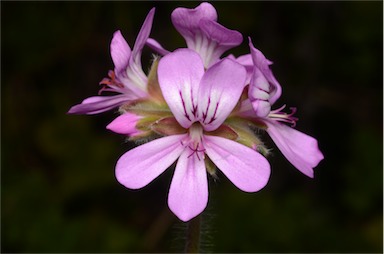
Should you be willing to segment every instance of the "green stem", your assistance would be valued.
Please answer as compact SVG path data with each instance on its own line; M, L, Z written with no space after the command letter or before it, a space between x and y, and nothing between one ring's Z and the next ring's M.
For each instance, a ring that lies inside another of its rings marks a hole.
M201 215L198 215L198 216L189 221L187 225L186 245L185 246L185 253L199 253L200 249L200 241Z

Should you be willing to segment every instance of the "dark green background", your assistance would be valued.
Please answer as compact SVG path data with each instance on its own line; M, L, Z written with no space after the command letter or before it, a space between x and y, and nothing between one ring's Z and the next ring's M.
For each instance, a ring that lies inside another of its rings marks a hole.
M196 7L196 2L7 2L1 1L1 52L2 60L1 119L2 123L1 156L2 175L1 182L1 252L167 252L183 250L183 226L167 209L166 198L173 171L168 171L144 189L135 191L126 189L115 180L114 167L117 159L132 146L123 142L124 138L105 130L105 126L118 114L110 112L95 116L65 115L68 109L85 98L97 94L98 83L113 66L109 53L109 43L115 30L120 29L131 46L146 15L152 6L157 6L152 35L167 48L173 50L186 44L170 23L170 13L177 6ZM382 2L213 2L219 14L219 22L228 27L240 31L245 37L243 44L231 53L244 55L248 50L246 36L251 36L255 45L274 63L273 71L283 87L283 95L276 105L298 106L298 129L317 138L326 159L316 168L314 180L307 178L288 163L266 135L265 140L275 151L269 159L273 168L270 183L258 193L245 193L238 190L222 175L218 182L210 181L210 201L205 217L205 250L216 252L382 252L383 178L382 152L383 130ZM146 48L143 63L147 63L151 52Z

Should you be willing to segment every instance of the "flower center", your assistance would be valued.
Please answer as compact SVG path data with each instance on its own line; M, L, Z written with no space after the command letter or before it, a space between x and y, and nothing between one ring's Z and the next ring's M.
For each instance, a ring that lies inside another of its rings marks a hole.
M205 151L203 143L203 129L202 125L198 122L194 122L189 129L189 135L187 140L181 142L186 147L191 150L191 154L187 157L189 158L195 155L196 156L198 160L204 159L205 158L204 153L205 155Z

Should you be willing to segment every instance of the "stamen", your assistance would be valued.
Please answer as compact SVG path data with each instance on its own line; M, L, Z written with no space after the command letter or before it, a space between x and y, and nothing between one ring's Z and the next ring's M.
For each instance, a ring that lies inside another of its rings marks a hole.
M187 157L189 158L196 153L196 155L199 161L200 159L198 152L205 152L205 149L200 150L199 148L199 144L198 142L196 148L193 148L190 146L187 147L192 150L192 153Z
M105 78L98 84L103 85L101 89L100 89L98 93L99 95L103 92L105 91L116 92L117 89L121 89L124 88L124 85L116 79L116 76L114 71L110 70L108 73L109 78Z
M268 118L271 118L277 121L279 121L289 123L291 124L291 127L295 127L298 120L298 118L293 116L296 112L298 110L294 107L290 107L291 113L288 114L284 112L280 112L287 106L285 105L283 105L283 106L277 109L270 112L268 116Z

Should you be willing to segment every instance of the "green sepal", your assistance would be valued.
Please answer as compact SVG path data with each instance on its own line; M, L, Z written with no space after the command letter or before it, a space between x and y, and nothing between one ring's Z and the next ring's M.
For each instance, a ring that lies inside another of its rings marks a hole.
M220 127L213 131L209 132L205 132L205 134L210 135L223 137L227 139L234 140L236 141L237 140L239 136L236 132L236 131L231 128L230 126L224 124L220 126Z
M266 157L269 153L269 151L264 145L257 135L260 130L264 130L265 125L261 125L262 128L260 128L260 122L256 123L247 119L236 117L229 117L224 123L233 129L237 133L238 137L236 141L244 145L256 150Z
M157 70L158 66L159 58L156 56L154 56L153 62L148 75L148 81L147 85L148 89L148 92L152 100L153 100L160 103L160 104L165 103L164 97L163 97L161 89L158 82Z
M174 117L167 117L160 119L151 124L150 129L159 134L164 136L182 134L187 132L187 130L180 125Z
M134 114L146 117L147 116L155 116L159 118L165 117L168 116L172 116L172 112L170 110L168 106L165 102L163 103L159 103L154 101L146 100L141 100L124 108L125 111L134 113Z

